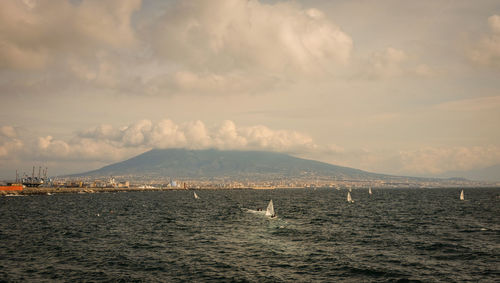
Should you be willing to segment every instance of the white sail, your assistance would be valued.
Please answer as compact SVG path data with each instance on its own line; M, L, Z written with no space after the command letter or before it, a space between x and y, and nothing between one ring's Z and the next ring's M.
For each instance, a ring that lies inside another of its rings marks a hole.
M348 191L347 198L347 202L352 203L354 202L351 197L350 191L349 193Z
M270 201L267 208L266 213L265 215L268 216L274 217L275 215L273 204L272 200L270 200Z
M196 192L192 192L194 193L194 197L195 199L199 199L198 194L197 196Z
M370 196L371 194L372 196L372 191L370 186L369 188L369 192L368 190Z
M462 190L460 194L460 200L464 200L464 191Z

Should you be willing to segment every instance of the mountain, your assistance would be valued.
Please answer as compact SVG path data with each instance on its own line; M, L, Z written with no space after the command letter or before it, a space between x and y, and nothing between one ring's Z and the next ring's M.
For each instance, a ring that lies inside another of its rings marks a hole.
M299 177L324 176L353 179L381 178L387 175L371 173L356 169L334 165L316 161L303 159L280 153L257 151L224 151L212 149L204 150L169 149L154 149L124 161L109 165L97 170L72 176L121 176L126 175L141 176L188 177L192 178L229 176L234 177L255 177L290 176Z
M452 171L444 173L439 177L458 177L465 178L471 180L479 181L500 182L500 164L496 165L479 169L464 171Z

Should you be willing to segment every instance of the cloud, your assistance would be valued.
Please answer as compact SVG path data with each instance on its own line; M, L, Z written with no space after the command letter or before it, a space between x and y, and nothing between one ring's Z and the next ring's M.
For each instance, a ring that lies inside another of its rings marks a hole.
M295 72L304 73L320 71L322 64L345 63L349 60L352 47L352 39L326 18L321 11L314 9L304 9L296 4L285 2L266 4L254 0L240 1L227 0L211 2L201 1L178 1L173 9L167 10L164 16L154 23L150 35L153 49L162 59L175 63L192 72L224 74L236 72L250 72L254 71L275 74Z
M179 93L218 93L253 92L272 89L275 85L306 77L319 79L328 77L330 70L348 63L352 52L352 39L319 10L303 8L298 4L290 2L267 4L255 0L179 1L166 5L162 16L150 18L139 17L133 18L135 12L142 12L141 0L127 0L97 1L41 0L37 1L1 1L0 6L0 70L15 76L0 85L1 94L39 92L49 86L56 89L44 90L50 92L72 89L93 91L97 89L121 93L168 95ZM29 82L14 75L20 71L31 70Z
M494 15L490 17L489 16L488 21L489 25L493 33L498 34L500 34L500 16L498 15Z
M4 126L0 127L0 136L2 136L8 138L15 138L17 135L17 133L14 127L10 126Z
M429 146L415 149L403 150L392 149L383 151L377 150L345 148L334 144L318 145L310 136L294 131L272 129L262 125L246 126L237 126L233 121L227 120L215 125L208 127L201 121L192 121L178 124L168 119L157 121L141 120L119 128L108 125L101 125L79 132L68 140L57 139L49 135L36 138L32 142L20 138L16 128L9 126L0 126L0 160L11 163L17 161L51 163L54 168L69 163L91 164L95 167L126 159L153 148L165 149L170 148L204 149L213 148L224 150L258 150L282 152L306 158L311 158L339 165L383 173L430 176L450 171L466 170L485 167L500 163L500 148L494 145L484 146L455 146L449 147Z
M289 153L306 152L313 150L317 147L309 136L294 131L282 130L273 130L265 126L260 125L248 127L239 127L232 121L227 120L212 127L208 127L200 120L177 124L171 120L167 119L157 122L153 122L149 120L140 120L134 123L118 128L105 124L77 132L75 136L67 140L58 139L50 135L42 136L34 139L29 137L23 141L19 136L16 129L11 126L0 126L0 160L11 162L15 161L38 162L57 164L76 162L87 164L98 162L102 165L112 162L120 161L154 148L164 149L171 148L203 149L214 148L224 150L259 150L285 152Z
M261 149L259 148L274 150L272 151L297 152L307 152L313 150L317 147L311 138L296 131L288 131L282 130L274 131L264 126L254 126L242 130L242 135L246 140L250 148Z
M149 120L142 120L116 130L108 125L102 125L78 133L79 138L88 139L113 144L118 147L169 148L180 148L199 149L214 148L226 150L249 150L247 149L282 151L280 152L302 151L314 148L315 146L311 138L303 134L294 131L280 130L273 130L265 126L260 125L248 127L237 127L233 121L228 120L208 129L201 120L177 124L167 119L154 123Z
M422 63L418 63L415 57L400 49L392 47L388 47L383 50L372 52L367 56L359 60L356 72L358 73L361 78L376 79L385 79L406 76L428 77L432 77L438 74L439 72L429 65Z
M500 70L500 15L493 15L488 18L488 21L491 32L487 35L485 35L475 43L468 53L468 56L471 61L477 65L489 67Z
M338 165L356 168L372 172L405 176L438 176L445 172L473 170L479 168L485 168L493 165L500 164L500 147L496 145L487 145L485 146L427 146L419 148L402 150L394 149L348 149L326 146L320 146L315 150L301 155L302 157L311 158Z
M371 59L372 61L372 65L376 72L385 75L393 75L401 73L400 67L401 63L402 63L408 59L408 55L403 50L397 49L391 47L387 47L383 52L377 52L373 54Z
M19 95L39 95L93 92L100 90L124 93L136 92L139 85L138 74L128 71L137 65L140 44L131 23L132 14L141 7L141 0L105 1L84 0L80 1L58 0L41 0L37 1L0 1L0 71L4 80L0 80L0 96Z
M84 59L81 57L91 58L97 50L109 48L114 49L132 45L135 40L134 32L130 25L130 15L140 7L140 0L112 1L90 1L72 2L64 0L41 0L39 1L1 1L0 6L0 68L9 69L38 69L46 67L49 63L54 64L61 63L69 57Z
M261 91L269 91L280 84L281 79L272 75L252 74L235 72L222 74L210 72L199 72L187 70L181 70L173 72L162 74L151 78L145 82L145 92L149 94L181 93L202 94L231 94L244 92L247 93L255 93Z
M416 150L408 151L401 151L399 155L402 165L401 172L411 172L415 174L429 175L430 174L438 174L450 171L457 171L468 170L476 168L482 168L500 163L500 147L492 145L490 146L456 147L427 147Z
M24 145L22 141L18 137L17 131L14 127L10 126L0 126L0 160L6 160L10 158L17 153L22 149Z
M281 82L309 78L321 79L329 76L331 70L347 64L350 60L353 44L352 39L320 11L315 9L306 9L293 2L280 2L273 4L267 4L254 0L225 0L212 2L198 1L177 1L164 15L147 26L141 34L141 39L151 45L156 60L171 67L169 72L161 72L146 82L160 89L181 92L211 93L252 92L263 89L269 89Z
M55 161L61 162L70 161L78 161L82 162L97 161L105 162L116 161L123 159L133 154L137 154L143 151L139 148L132 148L120 146L120 144L105 140L100 139L96 140L88 138L83 138L73 139L70 141L65 141L56 139L51 136L46 136L37 138L37 143L29 148L25 148L24 157L30 160Z
M412 71L417 75L423 77L433 77L442 73L444 72L442 70L438 70L426 64L418 64Z
M492 96L488 97L473 98L458 100L447 102L442 103L435 106L436 110L443 111L468 112L475 112L492 110L496 110L500 111L500 96Z
M82 138L90 138L100 140L116 140L120 138L120 130L116 129L111 125L106 124L102 124L93 128L82 131L79 132L78 136Z

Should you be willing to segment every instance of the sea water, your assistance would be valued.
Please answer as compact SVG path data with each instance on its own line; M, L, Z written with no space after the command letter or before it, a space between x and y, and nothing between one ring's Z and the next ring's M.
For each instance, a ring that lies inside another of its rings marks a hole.
M497 281L500 277L500 189L465 188L465 201L459 201L460 189L373 189L373 195L369 195L367 189L356 189L351 192L354 203L346 203L347 190L323 189L234 190L198 190L199 199L194 199L192 191L136 192L81 194L59 194L50 196L0 197L0 281L81 281L244 282L340 282L445 281ZM272 219L248 210L265 209L272 198L277 216Z

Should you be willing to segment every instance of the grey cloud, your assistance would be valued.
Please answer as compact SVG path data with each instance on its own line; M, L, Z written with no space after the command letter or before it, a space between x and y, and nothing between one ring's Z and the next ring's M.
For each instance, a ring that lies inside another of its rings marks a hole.
M58 60L64 60L68 57L91 57L95 55L96 51L105 48L120 48L133 44L135 40L134 32L130 25L130 15L140 7L140 0L118 1L82 1L77 4L62 0L42 0L33 2L15 1L1 1L0 6L0 67L18 69L38 69L48 67L48 64L54 64Z
M153 24L151 40L154 51L167 61L172 61L189 70L200 72L231 73L235 71L275 73L287 73L291 71L303 73L316 71L324 63L346 63L349 59L352 47L352 39L324 16L320 11L312 9L307 10L290 3L264 4L257 1L219 1L215 2L199 1L178 1L174 9L168 10L162 18Z
M31 68L34 82L42 80L48 83L40 87L25 83L18 76L0 85L3 94L10 93L19 86L24 88L23 94L52 90L45 89L47 84L59 86L58 93L73 90L108 90L120 93L163 95L179 93L250 93L272 88L280 83L305 77L322 79L329 75L329 70L350 62L353 40L319 10L304 8L295 3L281 2L274 4L265 4L255 0L247 1L177 1L171 5L166 5L163 17L148 19L148 24L131 22L133 13L142 9L140 0L118 1L97 1L85 0L78 2L62 0L47 1L43 0L26 4L21 1L5 1L0 4L0 69L7 73ZM71 88L63 88L69 84Z

